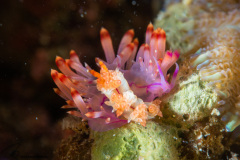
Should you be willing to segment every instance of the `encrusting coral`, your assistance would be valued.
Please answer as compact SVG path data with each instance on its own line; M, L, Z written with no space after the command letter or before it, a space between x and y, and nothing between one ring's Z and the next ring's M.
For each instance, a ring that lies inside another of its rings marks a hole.
M104 131L119 127L131 121L137 122L144 126L146 125L146 120L152 118L157 115L161 117L162 115L159 106L152 103L155 98L169 92L174 86L179 67L176 62L179 56L178 52L165 51L166 36L164 30L159 28L154 30L153 25L150 23L147 28L146 35L146 43L141 46L137 53L138 40L133 38L134 34L133 30L127 31L121 40L117 54L117 57L115 57L111 39L107 30L102 28L100 32L102 46L106 57L106 62L100 59L96 58L96 62L101 68L100 73L93 70L85 63L85 68L79 60L77 55L73 49L70 53L70 59L65 60L60 57L56 57L56 63L62 74L52 69L51 75L58 88L54 89L56 93L66 100L68 105L63 106L63 108L71 108L75 109L68 112L68 113L88 121L90 128L97 131ZM176 68L170 79L170 74L167 73L170 67L175 64ZM136 54L136 61L133 60Z

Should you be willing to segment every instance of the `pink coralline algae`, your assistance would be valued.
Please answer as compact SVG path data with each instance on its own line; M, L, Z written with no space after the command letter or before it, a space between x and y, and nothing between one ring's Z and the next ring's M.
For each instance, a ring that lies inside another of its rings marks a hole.
M149 23L146 33L146 43L140 46L138 52L138 40L134 38L134 31L130 30L125 33L120 43L116 57L112 44L111 38L107 30L102 28L100 32L102 46L106 57L106 62L96 57L96 62L100 68L100 72L93 71L86 63L84 67L73 49L70 53L70 59L65 60L60 57L56 57L56 63L62 74L55 70L51 70L51 75L58 88L53 89L57 94L66 100L67 104L61 108L72 108L68 113L88 121L90 128L97 131L107 131L121 126L132 121L139 123L145 127L147 120L153 118L157 115L163 117L159 107L153 103L154 99L170 91L174 86L179 68L176 62L179 56L178 52L165 51L166 37L165 31L159 28L154 30L153 25ZM175 64L175 70L172 76L167 73L170 67ZM134 60L136 56L136 62Z

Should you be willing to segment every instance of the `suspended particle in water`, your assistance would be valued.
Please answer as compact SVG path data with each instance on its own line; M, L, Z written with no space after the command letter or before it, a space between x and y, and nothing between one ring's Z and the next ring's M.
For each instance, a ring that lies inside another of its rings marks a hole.
M136 5L136 1L132 1L132 5Z

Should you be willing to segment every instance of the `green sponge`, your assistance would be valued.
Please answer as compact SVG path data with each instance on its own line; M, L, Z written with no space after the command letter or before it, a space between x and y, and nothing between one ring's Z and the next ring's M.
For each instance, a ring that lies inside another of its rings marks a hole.
M213 108L214 109L215 108L218 100L218 96L217 95L211 87L207 86L207 82L202 81L200 80L200 76L197 74L193 74L188 80L181 83L180 84L180 89L173 97L169 102L169 109L174 112L179 116L183 116L183 115L187 114L189 117L188 121L193 121L199 120L210 115Z
M173 160L178 159L178 153L177 148L180 143L180 139L178 137L177 133L177 129L171 126L161 125L151 121L148 121L146 127L142 126L133 122L126 125L120 128L119 128L105 132L93 132L92 135L94 142L91 152L92 160L137 160L141 159L148 160Z

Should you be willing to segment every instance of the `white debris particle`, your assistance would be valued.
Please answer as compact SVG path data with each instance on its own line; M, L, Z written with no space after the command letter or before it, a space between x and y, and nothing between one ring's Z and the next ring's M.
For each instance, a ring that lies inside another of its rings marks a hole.
M221 116L220 115L220 111L218 109L214 108L211 113L211 115Z
M132 5L136 5L136 1L132 1Z

